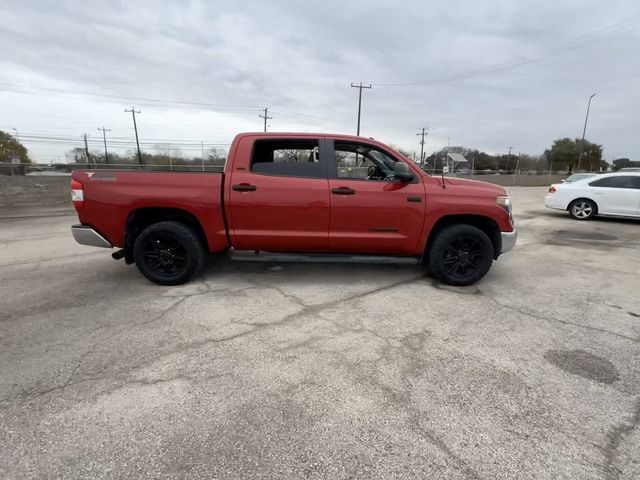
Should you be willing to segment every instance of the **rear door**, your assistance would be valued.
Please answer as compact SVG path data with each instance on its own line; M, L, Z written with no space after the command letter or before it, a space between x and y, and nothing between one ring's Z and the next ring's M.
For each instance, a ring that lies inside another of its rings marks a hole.
M324 142L319 138L288 139L267 138L258 140L244 149L240 148L237 155L250 155L250 161L235 162L227 184L230 237L234 248L241 250L293 251L303 252L324 251L328 248L328 237L330 205L326 163L320 161L320 145Z
M414 254L422 249L418 244L425 217L425 190L422 178L417 175L412 183L394 183L393 178L393 164L400 160L391 152L363 142L353 141L336 141L328 140L331 206L331 218L329 231L330 243L332 251L351 253Z
M599 213L606 214L631 216L638 215L638 210L640 202L640 189L638 183L639 176L625 175L616 175L598 179L589 183L589 190L597 204Z

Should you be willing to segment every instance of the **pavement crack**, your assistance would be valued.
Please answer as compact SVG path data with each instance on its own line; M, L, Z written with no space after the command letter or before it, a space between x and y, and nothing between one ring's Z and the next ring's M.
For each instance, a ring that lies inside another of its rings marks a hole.
M637 428L640 423L640 398L636 402L634 410L630 421L625 423L614 426L607 435L609 439L607 446L604 448L605 464L604 462L605 478L608 480L618 480L623 472L615 465L618 454L618 450L627 437Z
M211 344L217 344L232 341L272 327L287 324L307 315L316 315L325 310L334 306L363 298L372 295L403 285L412 283L424 277L424 275L420 275L362 292L340 299L313 305L305 305L297 297L281 292L280 293L292 299L302 307L299 311L286 315L277 321L268 323L256 323L239 321L229 322L253 327L248 330L224 337L218 338L209 338L202 341L179 346L179 348L162 354L158 358L173 354L177 351L191 350ZM87 350L79 357L70 373L62 383L44 390L23 392L13 397L13 399L20 398L27 401L55 392L61 391L76 384L93 379L89 378L75 380L85 359L93 353L97 347L115 336L132 329L159 321L173 311L191 297L211 293L211 291L184 295L167 307L153 318L116 330L109 335L91 344ZM390 341L377 334L373 334L386 342ZM272 285L260 285L280 291Z
M526 316L551 323L559 323L565 325L569 325L614 336L636 343L640 343L640 339L605 329L586 325L570 321L557 318L551 318L528 311L523 308L505 303L498 300L492 296L480 290L483 296L489 299L498 305Z
M367 378L370 385L380 390L387 399L405 413L408 426L418 435L441 451L454 465L456 469L463 472L466 478L479 479L480 475L451 447L434 431L423 424L428 420L425 412L412 403L411 396L412 388L410 378L414 376L417 372L416 368L410 366L401 369L400 382L405 388L394 388L379 381L375 374L363 372L362 377ZM429 334L427 330L403 337L404 341L409 341L417 335L420 344ZM379 375L378 365L382 357L386 359L391 350L400 351L397 347L390 347L374 364ZM417 361L418 349L410 349L409 356L413 357L413 361ZM412 359L407 359L410 363Z
M86 358L93 354L98 346L118 335L131 329L160 320L162 318L174 309L189 297L185 296L166 308L158 315L152 319L141 322L116 330L110 334L90 344L83 354L77 359L74 366L63 382L57 385L41 390L33 389L18 393L8 400L12 400L21 399L26 402L55 392L61 391L71 386L76 385L85 381L94 380L94 377L88 377L78 380L74 380ZM92 331L89 335L93 335L97 331L102 330L101 326ZM103 372L106 369L102 368L99 373Z

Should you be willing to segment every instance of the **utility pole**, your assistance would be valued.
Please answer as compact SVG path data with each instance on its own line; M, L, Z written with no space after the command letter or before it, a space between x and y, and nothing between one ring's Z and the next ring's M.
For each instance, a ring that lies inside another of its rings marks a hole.
M420 166L424 165L424 147L425 141L424 139L426 134L429 134L425 131L429 129L427 128L422 127L421 132L419 132L415 135L420 136L421 136L421 141L419 142L421 146L420 159Z
M259 115L259 117L264 119L264 132L267 132L267 120L272 119L274 118L269 116L268 115L268 108L265 108L263 109L264 115Z
M127 113L131 112L132 114L135 133L136 139L137 149L139 164L142 165L142 160L140 148L139 143L137 127L135 115L136 113L140 114L141 112L140 110L136 111L134 106L132 106L131 110L125 109L124 112Z
M16 128L12 128L13 131L15 131L17 142L20 143L20 139L19 137L18 130Z
M204 145L202 140L201 142L201 163L202 171L204 171Z
M357 84L351 83L351 87L353 88L357 88L359 89L358 100L358 104L357 127L357 136L360 136L361 113L362 94L362 90L365 89L371 89L373 85L369 84L368 86L363 85L361 81L358 86Z
M87 162L88 167L90 168L90 157L87 140L87 136L85 132L83 136L84 139L85 151Z
M103 126L102 128L97 128L98 131L102 131L103 135L104 144L105 154L105 164L108 164L108 156L106 138L106 132L109 131L110 133L111 129L107 129Z
M510 161L512 149L514 148L513 146L509 146L508 148L507 165L507 171L510 165Z
M578 161L576 171L580 170L581 158L583 154L583 147L585 139L587 124L588 120L591 101L596 95L596 92L589 97L588 102L585 120L582 136L582 140L579 146L579 150Z

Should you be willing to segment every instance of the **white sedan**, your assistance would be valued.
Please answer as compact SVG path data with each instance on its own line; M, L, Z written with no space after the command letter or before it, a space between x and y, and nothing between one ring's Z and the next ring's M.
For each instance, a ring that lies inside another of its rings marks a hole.
M640 172L621 172L617 173L602 174L595 177L583 179L572 183L554 184L549 188L549 192L545 199L545 206L549 208L567 211L573 218L581 220L592 219L595 215L629 217L640 217Z

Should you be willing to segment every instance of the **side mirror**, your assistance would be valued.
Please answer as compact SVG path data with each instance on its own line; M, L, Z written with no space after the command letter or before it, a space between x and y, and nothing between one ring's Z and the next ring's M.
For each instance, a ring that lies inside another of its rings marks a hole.
M407 183L413 181L415 178L414 174L406 164L400 161L394 163L393 172L394 180L401 183Z

